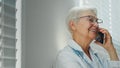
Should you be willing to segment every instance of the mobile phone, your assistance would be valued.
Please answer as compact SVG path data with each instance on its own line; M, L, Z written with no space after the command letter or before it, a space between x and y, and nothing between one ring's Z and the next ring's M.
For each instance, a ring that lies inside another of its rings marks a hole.
M103 44L104 42L104 34L100 32L98 32L98 34L95 40Z

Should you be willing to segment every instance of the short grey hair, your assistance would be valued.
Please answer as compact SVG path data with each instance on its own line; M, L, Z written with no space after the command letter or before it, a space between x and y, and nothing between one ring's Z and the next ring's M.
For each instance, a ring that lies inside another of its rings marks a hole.
M71 9L70 10L68 13L68 16L66 18L66 24L69 31L70 33L71 31L69 25L69 23L71 20L75 22L76 22L78 21L74 18L81 17L79 16L83 13L81 12L87 11L91 11L97 15L97 9L91 6L84 6L82 7L74 7Z

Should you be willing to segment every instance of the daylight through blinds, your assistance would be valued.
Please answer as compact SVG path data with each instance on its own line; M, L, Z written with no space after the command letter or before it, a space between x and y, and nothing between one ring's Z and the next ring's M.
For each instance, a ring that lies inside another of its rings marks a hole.
M17 42L16 35L16 29L17 31L16 26L16 0L0 0L0 68L15 68L16 64L16 50L17 52L16 47L16 40Z

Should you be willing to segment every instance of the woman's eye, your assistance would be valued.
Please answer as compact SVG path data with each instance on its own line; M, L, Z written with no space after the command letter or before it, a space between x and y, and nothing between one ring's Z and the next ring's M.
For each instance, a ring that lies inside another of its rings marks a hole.
M93 19L89 19L90 22L94 22L94 20Z

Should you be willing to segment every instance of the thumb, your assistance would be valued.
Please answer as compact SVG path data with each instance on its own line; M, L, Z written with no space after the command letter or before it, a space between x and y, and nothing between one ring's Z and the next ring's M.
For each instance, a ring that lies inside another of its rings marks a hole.
M103 44L97 41L95 41L93 42L103 47Z

